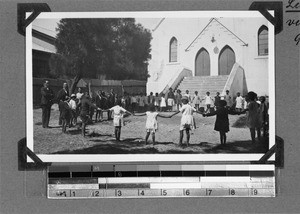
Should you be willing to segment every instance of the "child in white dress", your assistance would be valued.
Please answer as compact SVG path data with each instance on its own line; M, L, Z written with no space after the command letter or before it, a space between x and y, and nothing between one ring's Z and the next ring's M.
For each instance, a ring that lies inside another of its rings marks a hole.
M204 100L206 106L206 110L205 113L210 113L211 105L213 104L213 100L211 96L210 97L210 92L206 92L206 95L203 100Z
M174 115L167 116L163 115L162 115L155 111L155 107L154 105L150 105L149 107L149 111L146 112L138 115L135 114L135 116L142 116L146 115L147 116L146 125L146 132L145 143L147 144L149 136L152 135L152 140L154 145L155 143L155 134L158 129L158 126L157 117L170 118Z
M115 136L117 141L120 141L121 129L122 126L124 126L123 116L127 113L132 115L133 114L120 106L121 105L121 101L119 99L117 102L117 105L109 109L109 110L113 112L114 120L113 118L113 123L115 127Z
M240 96L240 92L238 92L237 95L235 102L235 110L238 112L242 112L244 99L242 98L244 97Z
M165 111L166 107L166 103L165 94L162 94L160 102L160 111Z
M192 103L195 109L198 110L199 110L199 107L201 103L201 99L199 95L198 96L198 91L195 91L195 94L192 99Z
M201 114L203 114L202 113L198 111L190 105L187 103L189 102L188 97L184 96L183 95L182 102L183 104L179 111L173 114L172 116L181 112L182 114L182 116L180 126L180 136L179 145L182 146L183 137L183 133L184 129L186 131L187 143L186 141L187 146L189 145L190 135L190 130L195 129L196 129L196 126L195 121L193 115L194 112Z

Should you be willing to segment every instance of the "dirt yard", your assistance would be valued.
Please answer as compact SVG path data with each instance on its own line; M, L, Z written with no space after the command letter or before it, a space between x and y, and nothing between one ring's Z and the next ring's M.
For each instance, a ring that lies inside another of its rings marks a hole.
M262 141L258 141L254 144L251 143L249 130L245 125L245 116L239 115L229 116L230 126L230 131L227 135L227 145L220 145L219 137L219 133L214 130L215 116L211 117L204 117L198 114L195 115L197 129L192 131L190 141L190 146L178 147L179 137L179 127L181 114L176 115L170 119L158 118L159 129L156 135L156 145L152 144L150 135L149 144L145 145L144 137L146 133L145 128L146 116L129 116L124 119L126 125L122 129L120 142L116 141L114 137L114 129L112 121L105 121L92 124L87 126L87 136L83 139L79 127L69 128L67 133L62 133L61 127L58 126L58 118L59 112L55 106L53 106L50 119L50 128L46 129L42 128L41 117L42 113L41 109L35 109L33 113L34 117L34 152L38 154L175 154L186 153L190 154L195 153L258 153L265 153L268 145ZM103 119L107 118L106 112ZM171 113L165 112L166 116Z

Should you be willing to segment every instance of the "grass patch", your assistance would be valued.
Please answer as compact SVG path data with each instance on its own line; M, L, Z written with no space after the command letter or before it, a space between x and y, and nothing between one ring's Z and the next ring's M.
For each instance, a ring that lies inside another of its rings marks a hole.
M241 116L233 123L232 127L237 128L247 128L246 122L247 120L247 116L243 115L244 116Z

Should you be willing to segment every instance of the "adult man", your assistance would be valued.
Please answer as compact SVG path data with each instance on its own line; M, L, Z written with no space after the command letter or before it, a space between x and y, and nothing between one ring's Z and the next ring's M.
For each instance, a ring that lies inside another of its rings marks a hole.
M59 101L64 101L66 96L70 97L69 96L68 87L67 83L63 83L63 88L58 91L56 99L57 99L57 103L61 102ZM60 113L59 120L59 125L62 125L62 119L61 117L62 113L62 109L59 108Z
M41 93L42 97L41 98L42 116L42 122L43 128L49 128L49 124L51 109L51 107L53 103L54 95L53 91L49 88L49 81L45 81L42 88L41 89Z
M81 103L79 104L81 108L80 113L80 117L82 121L82 136L85 137L85 134L86 126L88 122L89 116L88 118L90 108L94 108L100 111L102 109L98 108L97 107L97 106L91 103L90 98L88 94L89 93L87 93L83 95L81 99Z

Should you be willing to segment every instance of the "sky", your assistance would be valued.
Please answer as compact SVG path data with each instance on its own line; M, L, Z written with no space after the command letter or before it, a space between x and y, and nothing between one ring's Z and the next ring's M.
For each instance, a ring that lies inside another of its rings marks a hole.
M60 19L38 19L38 18L34 20L32 24L33 24L33 28L37 30L47 34L51 36L55 37L57 33L55 29L57 28L57 25ZM150 30L154 29L161 19L162 18L136 18L136 23L140 23L143 27Z

